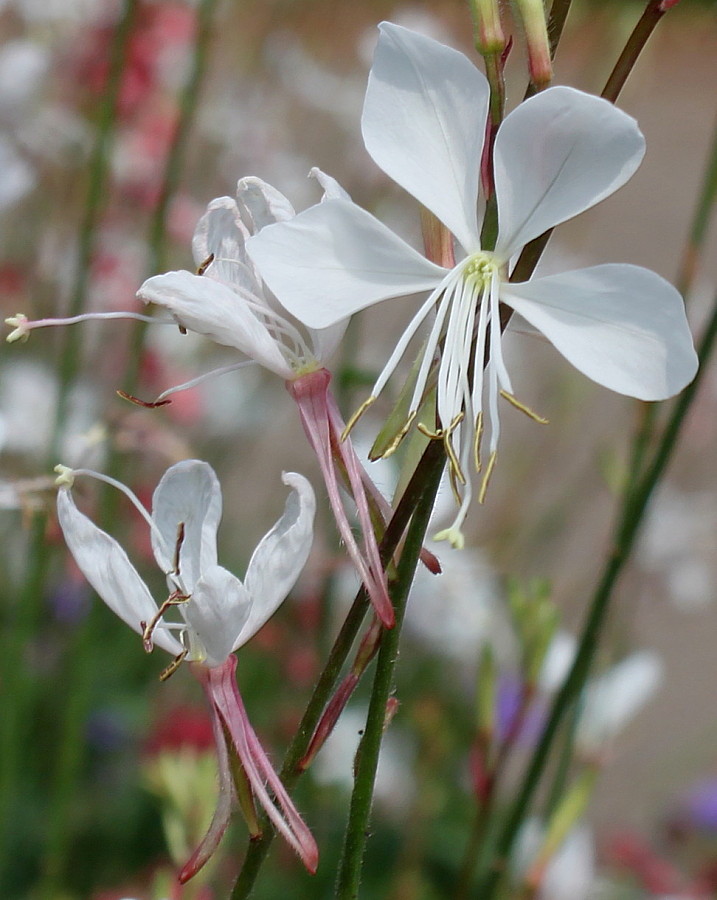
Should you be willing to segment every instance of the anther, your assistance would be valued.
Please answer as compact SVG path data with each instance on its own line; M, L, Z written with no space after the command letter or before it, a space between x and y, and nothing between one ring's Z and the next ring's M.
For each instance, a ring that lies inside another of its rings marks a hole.
M413 411L408 417L406 421L400 430L389 444L385 451L381 454L380 458L385 459L389 457L394 453L409 431L417 415L417 411Z
M455 473L456 480L462 485L466 485L466 479L461 467L459 460L451 441L452 434L464 418L464 412L460 411L454 418L445 432L443 436L444 447L449 461L451 473Z
M511 394L504 390L500 390L500 395L510 403L517 409L539 424L549 424L549 420L541 416L536 413L526 405L519 401Z
M483 413L481 409L476 418L473 445L474 464L476 472L480 472L482 468L482 465L480 457L481 445L484 427L483 417Z
M174 591L161 605L154 616L149 622L141 621L139 626L142 630L142 639L145 652L150 653L153 649L152 635L160 620L166 611L170 608L185 602L190 599L190 595L185 595L178 591Z
M351 431L357 422L367 409L374 403L377 398L372 395L367 398L359 407L350 418L341 435L341 441L344 442L348 437Z
M215 254L211 253L197 268L196 273L199 276L203 276L206 272L209 267L215 259Z
M167 667L160 673L159 678L160 682L166 681L178 669L182 662L186 657L189 651L185 648L181 653L177 655Z
M144 401L120 389L116 390L117 395L135 405L145 408L152 409L161 407L169 404L173 401L166 399L152 402Z
M177 537L175 545L175 550L173 562L173 575L180 576L180 553L185 537L185 523L180 521L177 531Z
M495 464L497 455L497 451L493 450L490 456L482 482L478 498L479 503L484 503L489 481L491 477Z

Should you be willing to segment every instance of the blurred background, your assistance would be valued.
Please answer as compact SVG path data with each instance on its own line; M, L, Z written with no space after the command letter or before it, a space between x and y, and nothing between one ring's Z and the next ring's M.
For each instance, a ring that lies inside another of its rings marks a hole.
M156 678L167 661L143 653L140 641L95 599L64 550L53 514L52 468L56 462L113 471L147 501L166 466L184 457L204 457L216 467L226 497L219 560L241 576L252 549L280 513L285 497L279 474L288 468L308 475L322 499L318 469L282 383L259 368L242 369L175 396L167 408L142 410L115 395L120 388L145 399L236 357L193 334L115 322L36 331L26 345L0 345L0 828L0 895L6 900L176 896L162 886L202 828L177 812L186 806L204 821L214 807L212 745L198 687L184 670L162 685ZM415 203L377 169L362 147L359 116L379 20L390 19L473 54L470 12L460 0L402 3L379 0L165 0L5 0L0 3L0 310L39 318L89 310L138 310L135 292L146 276L173 268L193 268L189 244L195 224L211 198L233 194L238 177L256 175L275 185L300 211L320 196L307 171L316 165L339 180L354 199L418 246L421 233ZM506 578L548 579L567 634L577 629L603 561L638 409L574 372L546 343L517 335L507 338L509 365L518 397L551 421L544 428L511 411L504 414L502 452L485 506L473 508L465 553L441 546L442 579L420 578L410 605L398 674L399 709L387 737L365 880L366 897L448 897L472 815L471 748L477 653L486 641L505 648L506 669L512 660L505 602ZM652 504L635 558L621 584L603 646L601 668L639 649L657 661L659 688L612 748L589 819L603 896L712 896L689 886L717 867L717 704L715 700L717 613L717 368L704 381L666 479ZM616 261L648 266L673 282L685 275L684 251L715 129L717 22L714 3L683 0L661 22L621 95L620 106L636 117L647 140L646 160L625 189L556 232L541 265L548 271ZM252 721L278 762L298 720L354 587L323 502L312 559L293 596L240 657L239 678ZM330 897L367 686L362 685L340 728L298 790L298 802L322 847L323 865L313 881L277 846L255 897ZM575 0L557 56L555 81L598 94L644 4ZM382 305L355 318L334 369L344 415L360 404L411 312L411 300ZM144 524L124 503L79 483L78 500L121 542L160 597ZM712 228L685 298L695 335L711 306L717 282L717 230ZM246 833L238 820L211 871L179 897L224 897L240 860ZM519 29L506 69L509 108L520 102L527 80ZM392 405L390 396L361 421L355 439L367 448ZM381 465L370 471L389 495L398 473ZM435 523L450 510L450 490L441 490Z

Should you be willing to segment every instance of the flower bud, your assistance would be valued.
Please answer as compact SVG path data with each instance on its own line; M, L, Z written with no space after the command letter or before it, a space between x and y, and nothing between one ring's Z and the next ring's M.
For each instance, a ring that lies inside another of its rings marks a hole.
M475 46L479 53L484 56L501 53L505 49L506 43L505 36L501 24L498 0L469 0L474 23Z
M547 30L546 15L543 0L515 0L524 27L527 44L530 78L533 85L539 90L545 87L551 82L553 74L550 47Z

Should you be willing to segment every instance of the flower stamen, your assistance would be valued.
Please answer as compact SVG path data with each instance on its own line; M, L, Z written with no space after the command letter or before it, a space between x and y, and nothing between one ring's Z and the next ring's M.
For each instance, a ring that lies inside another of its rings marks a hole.
M499 394L517 409L539 424L549 424L549 420L534 412L531 408L524 404L508 391L501 389Z
M152 635L166 611L172 607L179 605L189 600L191 595L181 593L179 590L176 590L161 604L156 613L149 622L144 621L140 621L140 627L142 630L142 636L143 646L146 653L152 652L154 645L152 639ZM184 657L188 651L184 650ZM178 563L177 565L177 575L178 573Z
M482 504L484 503L489 481L492 475L497 456L497 450L493 450L490 455L482 481L478 497L478 502Z
M375 402L377 398L375 395L371 395L362 403L349 419L342 432L340 438L341 442L346 441L352 429L367 409Z

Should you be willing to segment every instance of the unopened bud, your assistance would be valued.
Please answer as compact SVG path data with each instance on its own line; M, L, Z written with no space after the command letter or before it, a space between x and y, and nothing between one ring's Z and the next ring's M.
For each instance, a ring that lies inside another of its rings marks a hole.
M507 45L502 27L498 0L471 0L470 4L474 22L475 46L479 53L484 56L501 53Z
M543 0L514 0L522 20L525 32L527 45L530 76L531 82L536 88L541 89L551 82L553 74L549 39L548 39L546 15Z

